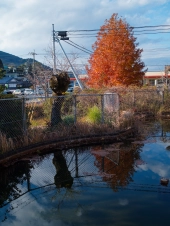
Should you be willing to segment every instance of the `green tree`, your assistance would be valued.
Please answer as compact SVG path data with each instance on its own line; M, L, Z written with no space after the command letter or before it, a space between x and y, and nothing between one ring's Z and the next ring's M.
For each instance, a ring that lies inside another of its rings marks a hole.
M2 60L0 58L0 68L4 69L4 66Z
M0 78L2 78L4 76L5 72L3 63L1 59L0 60Z
M2 61L0 58L0 80L3 76L4 78L5 73L4 66ZM3 92L4 88L4 86L0 85L0 93Z

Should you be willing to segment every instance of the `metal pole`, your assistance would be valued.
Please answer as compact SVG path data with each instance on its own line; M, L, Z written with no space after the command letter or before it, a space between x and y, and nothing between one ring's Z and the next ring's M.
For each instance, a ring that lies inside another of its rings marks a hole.
M32 55L33 55L33 79L34 83L33 81L34 85L33 83L34 89L34 93L36 89L36 84L35 71L35 55L38 55L35 53L35 49L34 52L29 53Z
M56 60L55 47L55 37L54 24L52 24L53 29L52 34L53 32L53 74L56 75Z
M77 108L76 103L76 95L74 95L72 96L73 100L73 104L74 118L74 123L78 122L77 121L77 110L76 106Z
M104 121L104 95L101 95L101 122L103 125Z
M34 83L34 94L36 89L36 85L35 72L35 51L34 49L33 56L33 69Z
M23 133L26 134L27 129L27 125L26 112L25 99L26 98L22 98L22 108L23 122Z
M78 78L78 76L77 76L71 63L64 50L62 46L58 37L56 37L56 39L60 46L64 54L67 59L68 63L69 61L70 66L72 69L74 75L81 89L83 89L83 87L81 83Z

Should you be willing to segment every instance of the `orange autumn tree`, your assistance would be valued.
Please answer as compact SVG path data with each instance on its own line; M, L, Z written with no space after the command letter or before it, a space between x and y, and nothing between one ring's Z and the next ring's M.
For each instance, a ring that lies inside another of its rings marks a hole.
M139 86L142 85L142 80L143 76L146 71L144 69L145 65L141 61L140 57L143 50L138 48L137 49L138 43L135 43L136 39L133 35L133 29L126 21L119 18L117 14L113 14L109 20L106 20L104 25L100 29L98 33L97 40L92 47L94 51L89 60L89 64L86 68L89 77L87 83L88 87L98 88L107 87L109 88L113 86L123 85L127 86L131 85L135 85Z

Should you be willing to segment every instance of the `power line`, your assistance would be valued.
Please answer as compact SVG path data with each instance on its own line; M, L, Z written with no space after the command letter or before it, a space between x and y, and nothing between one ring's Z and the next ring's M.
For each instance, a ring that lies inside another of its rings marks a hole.
M75 45L72 44L66 41L63 41L70 45L88 54L92 54L91 53L84 50Z
M165 27L169 27L170 29L170 25L157 25L153 26L141 26L135 27L129 26L129 28L134 29L148 28L152 28ZM69 30L65 32L90 32L97 31L101 31L102 29L88 29L84 30ZM117 28L111 28L109 29L103 29L104 30L114 30ZM122 30L125 29L125 30L128 28L122 28ZM58 30L57 32L59 32Z
M160 31L156 33L168 33L169 30L170 32L170 28L167 29L161 29L147 30L141 30L133 31L134 33L137 32L139 33L140 31L140 33L145 32L151 32ZM87 36L96 35L99 33L89 33L85 34L81 33L79 34L74 34L74 35L78 36L79 35L86 35ZM106 29L102 31L109 31L116 30L114 28L112 29ZM123 33L123 29L124 31L128 29L125 29L120 28L119 31L121 31L121 29ZM69 36L72 35L72 34L69 34Z
M79 45L70 40L68 41L76 45L77 46L78 46L83 49L89 51L90 53L94 53L93 52L87 49L86 48Z
M139 35L148 34L156 34L165 33L169 34L170 32L170 31L168 32L156 32L152 33L154 32L148 33L140 33L136 34L135 32L135 35Z

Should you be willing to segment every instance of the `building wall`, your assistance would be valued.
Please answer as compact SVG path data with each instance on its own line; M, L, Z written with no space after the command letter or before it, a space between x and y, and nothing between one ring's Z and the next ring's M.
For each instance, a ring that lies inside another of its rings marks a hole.
M163 71L159 71L155 72L146 72L143 79L143 84L145 85L156 86L163 83L167 83L165 82L169 83L170 79L170 74L167 74L165 77L165 72Z

